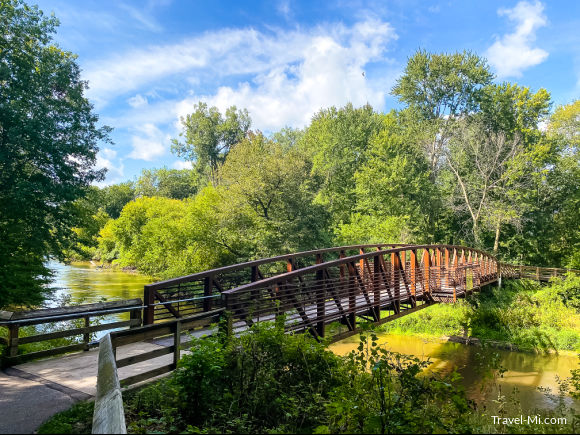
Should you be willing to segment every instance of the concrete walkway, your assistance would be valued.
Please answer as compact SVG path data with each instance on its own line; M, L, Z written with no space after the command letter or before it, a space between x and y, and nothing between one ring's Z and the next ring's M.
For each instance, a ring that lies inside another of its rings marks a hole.
M96 386L98 355L98 348L87 351L43 360L33 361L0 371L0 434L33 433L43 423L55 414L69 408L78 401L91 399L96 393ZM170 354L122 368L117 371L121 379L171 363L174 355ZM141 342L117 348L118 359L151 351L167 345L163 343L155 343Z

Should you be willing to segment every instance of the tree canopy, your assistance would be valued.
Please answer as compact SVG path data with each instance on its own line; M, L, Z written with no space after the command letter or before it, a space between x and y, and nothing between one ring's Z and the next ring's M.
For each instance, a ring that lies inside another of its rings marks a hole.
M52 38L58 23L54 17L47 17L36 7L29 6L19 0L7 0L0 4L0 237L0 305L4 306L13 303L39 303L44 290L43 283L50 272L43 264L49 256L59 256L71 238L75 215L70 209L73 202L85 194L89 184L102 178L104 172L94 169L99 142L108 140L108 127L97 127L98 117L84 95L87 85L81 78L75 55L58 47Z

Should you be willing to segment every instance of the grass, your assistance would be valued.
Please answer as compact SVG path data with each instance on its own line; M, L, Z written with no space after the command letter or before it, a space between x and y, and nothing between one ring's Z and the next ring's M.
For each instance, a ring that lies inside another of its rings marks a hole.
M69 409L57 414L42 425L41 425L37 431L38 434L90 434L92 429L92 422L94 407L94 401L88 402L80 402L74 405Z
M430 336L467 336L481 339L508 342L523 350L539 350L544 351L557 350L580 351L580 315L574 295L576 287L580 287L580 277L568 277L565 281L557 280L547 285L525 280L507 281L502 288L488 287L478 294L454 304L440 304L398 319L383 326L381 330L391 333Z

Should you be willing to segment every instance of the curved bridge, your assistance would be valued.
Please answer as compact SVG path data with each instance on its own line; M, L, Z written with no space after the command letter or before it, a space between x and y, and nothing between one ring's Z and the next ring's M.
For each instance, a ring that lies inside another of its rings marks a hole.
M331 324L333 340L354 333L360 320L382 323L425 307L436 302L450 303L499 279L502 267L495 257L483 251L467 247L451 245L423 245L377 244L348 246L296 253L238 264L152 284L145 287L144 324L151 324L182 317L207 318L208 322L215 321L215 314L228 313L227 331L235 333L247 328L258 322L284 318L289 331L308 331L318 338L326 337L327 326ZM507 274L516 272L506 266Z

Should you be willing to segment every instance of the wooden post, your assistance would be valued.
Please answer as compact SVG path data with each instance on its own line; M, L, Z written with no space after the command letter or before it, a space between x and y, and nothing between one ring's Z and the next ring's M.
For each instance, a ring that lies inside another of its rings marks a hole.
M424 267L424 274L423 274L425 282L424 284L425 292L428 296L429 295L431 290L430 287L430 257L429 250L425 248L423 257Z
M16 357L18 354L18 346L19 326L16 324L12 324L8 326L9 337L8 335L8 344L7 353L8 357Z
M397 313L400 312L400 273L401 271L399 257L395 253L391 253L391 264L392 276L393 274L392 280L394 291L394 295L395 299L394 304Z
M204 278L204 291L203 310L204 312L211 311L213 303L213 299L211 297L213 294L213 276L209 276Z
M411 293L415 298L416 294L416 250L411 250L410 253L410 273L411 289Z
M133 328L142 326L142 310L140 309L138 310L132 310L130 313L130 320L137 320L139 321L138 325L135 321L135 325L130 325L131 330Z
M181 321L177 321L176 323L175 321L174 332L174 344L173 363L174 369L177 368L177 365L180 358L181 334Z
M540 281L540 268L538 267L536 267L536 280L539 281Z
M144 285L144 304L145 306L143 314L144 325L149 325L154 323L154 308L153 303L154 305L154 290L151 289L149 285Z
M87 332L83 334L83 341L85 345L85 349L83 350L87 351L89 350L90 334L91 333ZM87 328L90 326L90 318L89 316L85 316L84 319L84 327Z
M374 300L374 309L375 313L374 318L380 320L380 311L381 303L380 299L381 295L379 282L382 280L379 277L381 273L381 260L380 255L373 257L373 278ZM385 285L389 285L386 282Z

